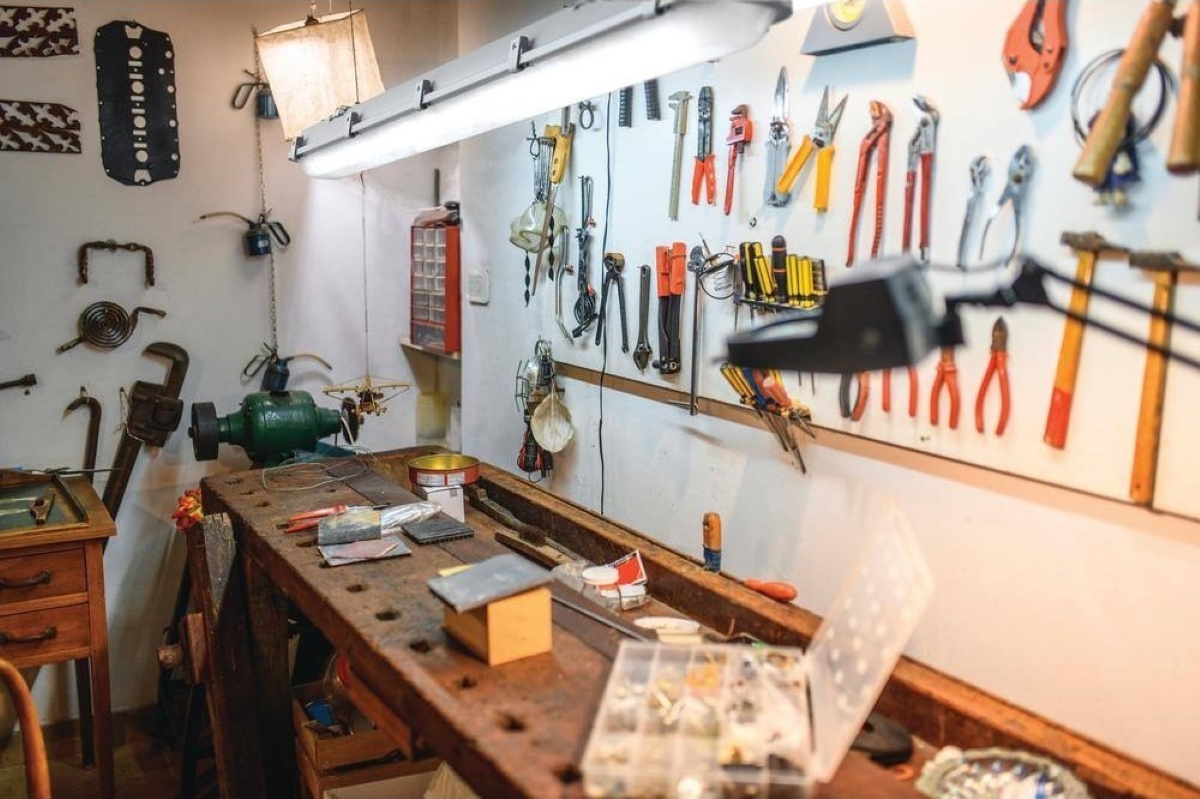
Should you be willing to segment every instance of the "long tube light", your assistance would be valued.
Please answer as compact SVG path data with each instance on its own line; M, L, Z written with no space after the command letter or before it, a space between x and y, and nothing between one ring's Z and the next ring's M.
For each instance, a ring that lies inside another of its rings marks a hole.
M771 26L792 14L792 0L593 0L572 5L518 31L306 128L294 143L291 155L312 178L339 178L395 161L614 90L745 49L757 43ZM811 0L798 0L798 4L812 5Z

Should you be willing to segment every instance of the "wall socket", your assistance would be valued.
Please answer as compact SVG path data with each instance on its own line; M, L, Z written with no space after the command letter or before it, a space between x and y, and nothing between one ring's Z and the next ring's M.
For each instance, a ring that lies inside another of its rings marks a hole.
M480 269L469 271L467 275L467 283L466 292L468 301L474 304L487 305L490 299L490 282L489 271Z

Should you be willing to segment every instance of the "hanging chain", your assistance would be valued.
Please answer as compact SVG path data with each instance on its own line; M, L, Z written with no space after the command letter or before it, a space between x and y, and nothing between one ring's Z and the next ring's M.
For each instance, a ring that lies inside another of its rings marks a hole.
M278 353L276 266L274 248L268 246L269 317L270 334L269 341L271 352ZM264 122L255 112L254 117L260 211L260 219L265 220L268 213L265 180L264 157L262 127ZM255 59L255 80L261 80L262 67L257 48L256 42L254 47ZM256 29L252 29L254 38L258 35Z

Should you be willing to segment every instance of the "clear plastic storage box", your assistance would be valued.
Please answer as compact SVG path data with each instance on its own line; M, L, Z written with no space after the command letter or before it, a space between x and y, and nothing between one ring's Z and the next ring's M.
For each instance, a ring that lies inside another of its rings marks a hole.
M612 669L581 763L587 797L718 799L807 797L813 784L831 779L864 723L926 607L933 588L932 576L905 522L893 512L887 525L872 536L807 651L788 647L707 644L686 646L624 641Z

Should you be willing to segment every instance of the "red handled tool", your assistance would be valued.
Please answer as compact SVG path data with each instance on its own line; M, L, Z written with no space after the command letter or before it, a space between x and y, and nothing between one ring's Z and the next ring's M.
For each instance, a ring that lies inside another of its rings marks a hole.
M873 259L878 257L881 244L890 146L890 134L894 118L887 106L877 101L870 101L870 110L873 126L861 143L855 184L847 260L847 268L854 263L858 228L862 205L866 189L868 167L873 153L877 152L876 167L875 224L871 253Z
M960 395L957 377L957 367L955 361L953 347L942 347L931 396L930 421L935 427L939 422L939 408L941 391L944 386L948 390L950 405L949 426L952 430L957 428L960 410Z
M857 422L861 419L865 412L869 396L870 373L865 371L857 374L842 374L839 385L839 408L841 416ZM851 386L857 377L857 384L855 396L851 400Z
M1003 61L1011 85L1020 100L1022 109L1029 110L1041 104L1052 90L1063 65L1068 39L1066 24L1066 0L1028 0L1008 30L1004 46Z
M317 527L322 518L340 514L348 510L349 506L342 504L332 506L303 513L296 514L288 518L286 523L279 526L284 527L283 533L297 533Z
M912 229L915 215L916 191L919 170L921 186L920 209L919 258L923 263L929 260L930 244L932 175L937 132L940 115L937 109L923 96L915 95L912 100L918 111L918 127L909 141L907 163L902 242L904 252L911 251Z
M780 602L790 602L798 596L796 588L788 583L773 581L765 581L754 579L748 579L743 582L744 586L763 595Z
M701 186L705 189L707 204L715 205L716 184L715 171L715 157L712 147L713 94L711 86L703 86L700 90L697 104L698 111L697 152L695 159L691 191L691 200L694 205L700 205Z
M912 418L916 418L918 410L919 380L917 370L912 366L907 366L907 372L909 384L908 399L908 415ZM890 413L891 407L891 370L884 370L882 378L882 408L884 412Z
M724 202L724 215L731 214L737 162L740 154L744 152L746 147L752 141L753 125L748 116L748 107L744 104L740 104L733 109L731 116L731 127L725 143L729 146L726 188Z
M1010 415L1010 388L1007 370L1007 352L1008 332L1006 323L1002 316L994 323L992 331L991 356L976 397L975 412L975 424L978 432L985 432L984 414L986 396L991 380L996 376L999 387L1000 397L1000 414L995 433L998 437L1003 435Z

